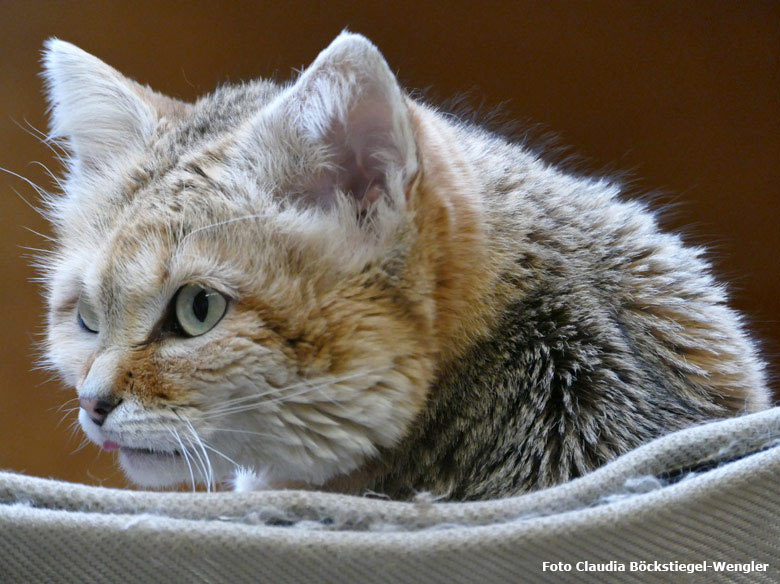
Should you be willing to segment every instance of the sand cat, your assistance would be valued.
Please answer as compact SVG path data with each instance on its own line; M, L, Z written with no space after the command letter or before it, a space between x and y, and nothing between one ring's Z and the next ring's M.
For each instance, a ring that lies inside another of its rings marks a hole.
M94 443L116 452L129 478L143 486L220 482L240 468L255 470L269 488L292 486L359 493L370 490L403 500L422 490L453 501L494 498L546 487L582 475L644 442L685 426L767 407L769 400L761 358L698 250L683 246L679 237L660 232L652 213L640 203L620 200L621 186L607 179L569 175L516 144L415 101L400 86L379 51L363 36L343 33L297 78L284 85L261 80L225 86L191 104L169 98L129 79L71 44L50 39L44 59L53 135L71 152L63 193L48 202L57 242L48 262L48 361L79 394L81 428Z

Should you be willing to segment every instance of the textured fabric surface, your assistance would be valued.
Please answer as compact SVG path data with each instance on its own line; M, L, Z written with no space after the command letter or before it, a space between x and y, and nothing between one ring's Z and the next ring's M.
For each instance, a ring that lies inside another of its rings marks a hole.
M474 503L436 503L423 497L411 503L301 491L273 491L250 493L153 493L90 487L0 472L0 582L9 582L395 582L780 582L780 407L761 413L696 427L661 438L584 477L554 488L503 500ZM631 571L630 562L709 563L706 573ZM769 564L764 571L717 570L713 562ZM582 562L623 564L625 572L584 572ZM569 563L570 571L544 571L543 561Z

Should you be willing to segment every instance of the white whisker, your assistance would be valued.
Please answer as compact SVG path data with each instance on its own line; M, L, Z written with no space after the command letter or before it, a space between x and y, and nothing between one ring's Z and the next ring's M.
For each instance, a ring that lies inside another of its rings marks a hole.
M237 468L240 466L237 462L220 451L211 446L204 441L203 443L206 448L211 451L220 456L231 463Z
M229 415L261 408L261 407L281 404L291 402L296 398L301 398L312 394L319 393L334 404L333 399L323 394L322 389L333 384L333 380L313 386L308 386L297 392L291 394L278 396L267 400L265 395L255 403L250 403L242 404L229 408L218 410L207 417L207 419Z
M77 453L86 447L90 442L86 436L83 436L81 442L78 447L71 452L71 456L72 455Z
M70 408L65 411L64 414L56 425L55 428L57 428L69 417L71 413L80 409L77 405L76 407Z
M75 401L78 401L78 397L74 397L65 401L59 406L49 408L49 412L56 409L56 411L63 411L63 408L67 405Z
M249 401L266 397L279 392L297 388L308 384L312 382L312 380L306 380L281 388L272 388L259 393L240 397L229 400L222 401L217 408L210 410L210 412L216 412L224 408L228 408L243 402Z
M207 471L206 481L207 479L207 489L209 493L213 487L216 491L216 485L214 481L214 476L212 464L204 445L198 434L189 420L184 420L188 426L192 434L192 438L196 440L201 449L204 458L205 468Z
M37 214L45 219L46 217L45 213L40 209L31 203L15 188L11 187L11 190L31 209Z
M29 227L23 225L23 229L36 235L50 242L52 242L57 241L53 237L43 234Z
M196 229L188 233L181 241L180 245L182 245L187 239L196 234L207 230L245 220L263 218L269 216L266 214L251 214L214 223Z
M277 440L281 440L280 437L272 434L253 431L239 429L223 428L217 428L209 427L210 431L217 432L238 433L250 435L254 435Z
M67 155L66 150L54 139L37 128L25 118L24 122L30 129L26 128L14 119L11 118L12 122L23 131L37 140L48 148L55 156L58 160L62 161L62 157Z
M49 192L44 189L29 179L17 173L3 167L0 167L0 170L18 178L25 182L35 190L41 197L46 198L49 196ZM30 206L35 209L31 204Z
M206 419L224 416L254 409L264 406L288 402L312 393L319 393L330 402L337 405L336 401L326 393L321 391L325 387L346 381L363 377L389 369L387 368L378 368L333 378L323 378L319 380L306 380L287 387L231 400L211 410L207 414ZM303 386L302 391L279 395L275 398L266 399L268 395L286 391Z
M185 459L185 461L188 467L191 478L191 483L193 492L197 491L196 490L196 485L193 470L189 459L189 455L186 448L183 443L179 435L177 430L175 428L171 428L170 430L177 440L181 448L182 455Z
M65 192L65 186L60 180L46 165L39 161L33 161L29 164L37 165L41 167L47 174L57 185L62 192Z

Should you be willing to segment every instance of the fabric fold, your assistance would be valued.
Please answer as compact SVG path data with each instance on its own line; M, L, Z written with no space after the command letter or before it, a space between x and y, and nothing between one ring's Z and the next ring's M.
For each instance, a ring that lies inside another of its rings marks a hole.
M422 495L410 503L307 491L271 491L248 493L168 493L107 489L0 472L0 580L4 582L59 581L87 582L129 581L216 582L470 582L576 582L609 578L609 582L719 581L780 582L780 407L762 412L690 428L660 438L579 479L546 490L500 500L469 503L442 503ZM740 569L727 570L714 562L727 562ZM704 572L689 567L709 563ZM552 570L560 562L571 569Z

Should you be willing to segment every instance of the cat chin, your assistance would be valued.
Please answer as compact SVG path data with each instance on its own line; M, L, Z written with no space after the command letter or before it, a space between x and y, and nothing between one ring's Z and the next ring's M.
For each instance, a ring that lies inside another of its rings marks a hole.
M127 478L137 485L142 487L157 488L173 486L192 481L189 468L184 460L172 453L157 453L145 452L135 449L121 448L118 453L118 460ZM196 482L204 482L201 477L196 477Z

